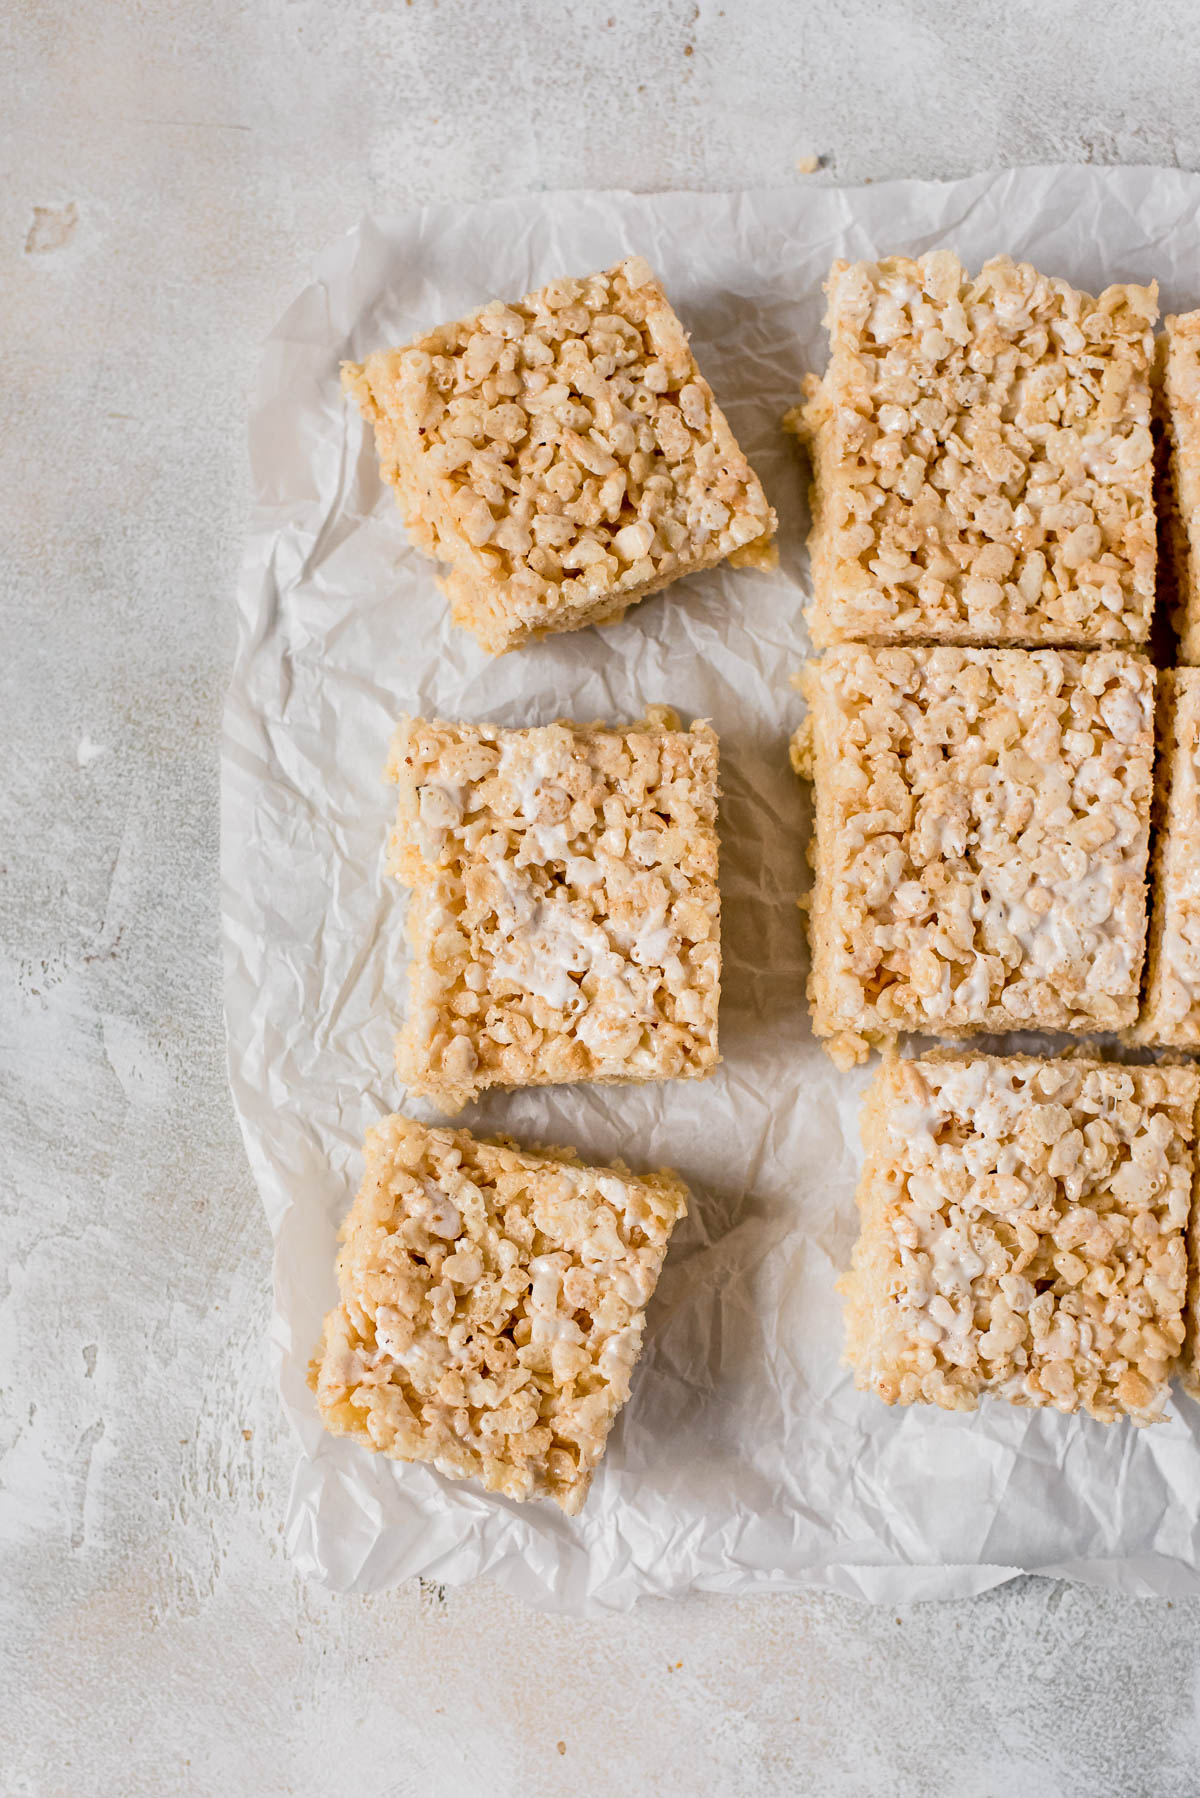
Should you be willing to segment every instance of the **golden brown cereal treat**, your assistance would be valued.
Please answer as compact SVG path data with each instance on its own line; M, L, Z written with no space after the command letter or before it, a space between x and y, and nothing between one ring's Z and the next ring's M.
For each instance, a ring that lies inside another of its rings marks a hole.
M407 921L412 952L410 1010L397 1047L397 1068L410 1091L429 1095L450 1112L486 1088L580 1081L626 1081L704 1075L715 1069L721 969L717 831L718 740L705 722L681 731L674 713L659 707L629 730L559 723L525 731L406 718L395 737L387 774L399 787L397 825L391 843L390 869L413 889Z
M521 1500L549 1496L570 1516L582 1506L641 1349L645 1318L674 1224L687 1213L687 1189L669 1170L635 1179L625 1168L587 1168L568 1152L524 1153L508 1142L480 1142L464 1131L429 1129L399 1114L384 1118L367 1136L365 1179L343 1227L338 1273L341 1304L329 1314L309 1375L324 1427L398 1460L430 1463L449 1478L478 1480L487 1490Z
M815 882L809 909L814 1027L835 1060L848 1066L904 1030L946 1035L1009 1030L1116 1030L1135 1022L1146 929L1146 874L1153 743L1153 668L1129 652L841 648L809 664L803 681L811 715L793 747L793 762L816 781Z
M1135 1039L1163 1046L1200 1050L1200 668L1186 668L1160 674L1160 745L1156 768L1156 827L1151 886L1152 893L1147 982Z
M953 1410L973 1410L984 1391L1018 1404L1087 1411L1105 1422L1127 1414L1140 1424L1158 1419L1185 1336L1188 1223L1193 1201L1194 1131L1200 1072L1192 1068L1123 1067L1086 1061L942 1057L906 1062L888 1058L867 1095L862 1121L866 1160L858 1192L862 1231L841 1289L846 1297L847 1353L858 1386L892 1403L928 1402Z
M1173 621L1179 636L1179 660L1190 665L1200 664L1200 311L1165 319L1163 367L1163 408L1168 448L1170 525L1176 605Z
M784 423L809 443L815 477L811 547L815 598L808 622L819 647L843 641L1078 647L1146 642L1155 595L1155 526L1149 380L1157 306L1156 287L1113 286L1095 299L1008 257L994 258L972 279L950 251L833 267L827 285L831 353L827 372Z
M444 582L454 618L492 652L502 652L543 635L616 619L632 603L678 578L729 558L773 566L774 515L691 353L686 334L646 261L635 256L600 274L556 281L510 306L495 301L464 320L433 330L404 348L376 353L343 368L343 382L374 426L383 477L394 487L413 543L451 568Z

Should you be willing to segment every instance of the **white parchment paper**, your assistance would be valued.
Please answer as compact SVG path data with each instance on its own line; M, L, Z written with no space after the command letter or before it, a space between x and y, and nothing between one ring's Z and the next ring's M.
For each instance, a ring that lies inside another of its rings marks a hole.
M987 1404L971 1418L887 1407L855 1391L840 1362L841 1318L833 1281L851 1251L862 1074L840 1075L812 1041L804 999L806 952L795 896L806 885L807 793L787 768L787 741L802 712L788 681L809 650L800 612L807 590L805 474L779 423L806 369L824 367L821 283L831 259L954 247L971 266L1005 249L1095 290L1110 280L1159 278L1165 309L1200 304L1200 179L1173 170L1025 169L946 184L907 182L847 191L811 186L728 195L553 194L365 221L321 258L314 277L267 342L250 424L255 506L239 592L240 642L228 705L223 770L223 911L231 1082L251 1162L276 1240L274 1338L284 1401L302 1446L286 1528L301 1569L339 1590L376 1591L408 1575L458 1583L486 1571L532 1604L577 1613L700 1588L738 1593L823 1585L881 1601L976 1593L1025 1569L1063 1574L1135 1592L1200 1592L1200 1411L1183 1400L1150 1432ZM392 1072L392 1038L405 999L402 892L381 872L392 799L380 776L393 720L403 709L522 726L564 716L629 720L650 701L713 720L722 741L723 1066L712 1081L490 1095L458 1121L530 1142L571 1142L589 1159L679 1167L695 1193L651 1308L645 1354L582 1517L569 1522L551 1504L515 1505L323 1435L304 1369L334 1295L335 1231L358 1182L364 1128L406 1099ZM636 251L651 259L691 334L698 359L781 517L779 573L712 571L637 605L620 626L562 636L493 661L450 624L430 564L410 549L361 422L339 392L338 363L561 273L585 273Z

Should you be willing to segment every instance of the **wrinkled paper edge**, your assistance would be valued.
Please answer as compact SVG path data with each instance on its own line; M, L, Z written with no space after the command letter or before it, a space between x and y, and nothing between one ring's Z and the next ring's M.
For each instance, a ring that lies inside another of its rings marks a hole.
M323 1562L305 1487L323 1435L314 1413L303 1421L285 1395L285 1407L304 1453L293 1480L287 1547L303 1572L345 1590L378 1591L414 1575L453 1584L486 1574L537 1608L581 1614L628 1609L644 1595L677 1596L690 1589L740 1595L825 1589L877 1603L974 1596L1027 1573L1062 1578L1145 1597L1200 1593L1200 1565L1157 1554L1027 1565L828 1562L807 1568L801 1576L731 1564L724 1572L665 1587L616 1581L610 1589L594 1592L581 1577L565 1542L558 1566L531 1567L508 1531L493 1554L463 1570L462 1553L470 1536L470 1511L508 1502L475 1493L462 1530L430 1531L418 1550L381 1570L368 1559L350 1581L331 1581ZM261 722L244 701L246 677L271 631L261 603L281 507L256 491L238 590L238 642L226 707L221 760L221 879L228 1063L231 1090L250 1165L276 1242L287 1214L296 1202L287 1171L268 1155L252 1121L263 1098L265 1071L239 1037L233 996L238 970L238 943L230 922L238 900L238 856L255 787L247 747L270 753ZM1002 208L1028 178L1112 188L1111 203L1135 207L1139 184L1171 182L1180 189L1180 216L1200 210L1200 180L1176 170L1085 168L1067 165L998 171L949 182L900 181L837 191L847 233L865 208L878 220L894 200L937 195L940 211L951 194L960 195L964 212L986 200ZM744 198L796 203L797 190L784 188L746 194L629 194L620 192L549 194L488 202L466 209L476 214L534 213L540 206L601 204L610 210L689 203L728 205ZM272 398L272 346L298 329L304 338L320 312L325 280L341 273L370 217L319 256L312 280L266 340L251 412L254 417ZM281 1298L277 1266L270 1349L277 1382L294 1349ZM443 216L461 221L464 207L435 205L411 216L416 237L436 232ZM424 1480L436 1477L424 1468L408 1470ZM949 227L942 224L932 234L940 241ZM1193 299L1200 298L1200 266ZM1030 222L1019 216L1021 236Z

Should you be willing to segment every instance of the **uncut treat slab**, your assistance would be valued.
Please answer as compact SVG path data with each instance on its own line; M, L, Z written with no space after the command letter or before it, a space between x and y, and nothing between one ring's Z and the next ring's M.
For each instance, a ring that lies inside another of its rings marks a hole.
M814 1027L839 1065L849 1065L902 1030L954 1036L978 1030L1118 1030L1135 1022L1146 926L1146 873L1153 745L1153 669L1129 652L840 648L809 664L802 681L811 714L793 742L793 762L816 781L815 882L809 906Z
M1168 452L1169 486L1169 527L1176 601L1173 622L1179 636L1179 660L1192 665L1200 663L1200 311L1166 318L1163 342L1163 411Z
M845 1280L847 1355L858 1385L891 1403L930 1402L952 1410L973 1410L984 1391L1018 1404L1087 1411L1105 1422L1126 1414L1142 1423L1158 1418L1184 1341L1188 1275L1187 1236L1194 1177L1194 1127L1200 1072L1190 1068L1134 1068L1072 1060L929 1058L914 1062L886 1061L865 1100L862 1126L866 1159L858 1193L862 1230Z
M410 1091L429 1095L451 1112L483 1089L586 1080L623 1081L709 1074L716 1065L720 972L716 736L704 722L682 731L673 713L658 707L629 730L560 722L528 731L405 718L394 741L387 775L400 787L390 869L410 886L411 1005L397 1048L397 1068Z
M343 368L343 382L373 425L383 476L394 488L414 544L451 568L444 584L455 620L496 654L544 635L618 618L631 603L681 577L732 556L771 567L775 516L696 363L683 328L645 260L636 257L584 279L559 279L510 306L496 301L462 321L434 329L405 348L376 353Z
M580 1510L640 1353L645 1317L675 1223L687 1213L687 1189L670 1170L635 1179L627 1170L585 1167L569 1152L524 1153L508 1142L480 1142L464 1131L427 1128L399 1114L384 1118L366 1137L366 1177L343 1227L338 1273L341 1304L329 1314L309 1375L324 1427L398 1460L431 1463L442 1473L521 1500L549 1495L570 1516Z
M1200 1051L1200 669L1181 669L1160 674L1160 746L1156 769L1156 827L1151 886L1152 894L1147 977L1142 1013L1135 1035L1139 1041Z
M818 647L843 641L1078 647L1143 643L1148 637L1155 592L1155 524L1149 389L1157 288L1114 285L1096 299L1005 257L994 258L972 279L954 254L938 250L920 258L834 264L827 285L831 357L823 380L809 379L807 400L784 423L809 443L814 472L812 552L815 601L807 617Z

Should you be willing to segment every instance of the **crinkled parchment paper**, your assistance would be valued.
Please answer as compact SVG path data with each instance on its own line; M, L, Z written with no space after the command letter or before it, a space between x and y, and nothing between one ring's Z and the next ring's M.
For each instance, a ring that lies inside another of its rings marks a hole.
M287 1516L287 1542L302 1570L340 1590L375 1591L412 1574L457 1583L485 1571L535 1605L578 1613L697 1588L743 1593L821 1585L883 1601L975 1593L1027 1569L1143 1592L1200 1592L1200 1411L1183 1401L1152 1431L987 1405L972 1417L896 1409L855 1392L840 1360L841 1318L833 1283L852 1246L861 1075L840 1075L812 1041L804 999L806 951L794 896L806 885L807 793L787 767L787 740L802 711L788 680L806 655L806 477L779 418L824 358L822 281L831 259L954 246L970 265L1005 250L1095 290L1107 281L1159 277L1165 309L1200 304L1200 179L1173 171L1057 168L844 191L813 186L729 195L556 194L365 221L331 249L267 343L250 425L255 507L240 587L240 642L228 705L223 774L223 903L231 1080L247 1148L276 1240L274 1338L284 1401L303 1448ZM405 997L402 891L381 870L392 799L380 776L392 722L402 710L521 725L572 717L630 720L652 701L713 720L722 742L723 1066L712 1081L490 1095L459 1121L531 1143L572 1143L590 1160L679 1167L695 1193L650 1311L646 1350L583 1515L569 1522L549 1503L521 1506L374 1456L320 1431L304 1371L334 1290L335 1231L357 1185L364 1128L406 1100L392 1073L392 1038ZM636 251L651 259L691 334L699 361L781 516L781 569L773 576L715 570L637 605L619 626L561 636L493 661L449 622L430 564L410 549L362 424L339 391L338 363L561 273L586 273Z

